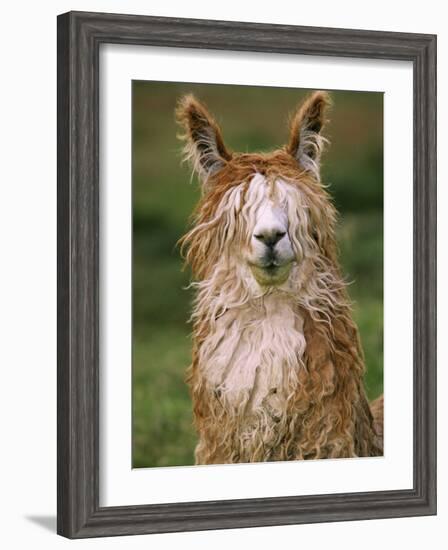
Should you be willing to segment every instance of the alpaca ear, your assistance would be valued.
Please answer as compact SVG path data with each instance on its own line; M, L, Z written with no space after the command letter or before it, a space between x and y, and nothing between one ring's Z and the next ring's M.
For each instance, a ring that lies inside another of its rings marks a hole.
M205 183L209 177L219 171L231 157L231 153L226 148L224 144L220 128L211 115L204 106L191 95L186 95L180 99L176 111L176 120L185 132L178 137L185 142L184 151L185 159L191 162L194 169L198 174Z
M287 146L287 151L298 161L302 168L310 172L315 176L317 180L320 180L320 158L324 145L327 140L321 135L321 131L326 121L326 114L327 110L330 105L330 96L326 92L318 91L310 95L299 108L293 117L291 122L289 142Z

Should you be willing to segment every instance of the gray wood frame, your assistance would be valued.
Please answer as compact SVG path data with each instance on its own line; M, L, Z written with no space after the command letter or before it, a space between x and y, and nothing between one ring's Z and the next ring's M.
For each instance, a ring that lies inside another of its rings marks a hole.
M71 12L58 16L58 492L58 534L71 538L200 530L436 514L436 36L430 35L304 27L122 15ZM361 493L302 496L172 504L107 507L99 507L99 393L98 380L99 358L99 208L98 124L99 50L102 43L111 43L353 57L357 58L407 60L413 62L414 82L414 417L414 489Z

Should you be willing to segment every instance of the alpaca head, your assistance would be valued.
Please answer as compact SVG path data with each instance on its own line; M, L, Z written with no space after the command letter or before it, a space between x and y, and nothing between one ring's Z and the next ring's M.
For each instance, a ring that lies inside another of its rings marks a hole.
M239 154L231 152L224 143L220 128L206 108L191 95L181 98L176 113L177 119L184 131L180 137L185 142L184 153L201 179L202 196L194 217L193 228L182 240L187 252L186 256L198 279L204 280L219 274L225 279L226 273L257 291L277 287L285 287L305 278L314 267L332 255L333 241L334 209L325 190L320 182L320 158L324 142L321 131L324 126L329 97L325 92L315 92L304 101L292 118L288 144L281 149L268 153Z

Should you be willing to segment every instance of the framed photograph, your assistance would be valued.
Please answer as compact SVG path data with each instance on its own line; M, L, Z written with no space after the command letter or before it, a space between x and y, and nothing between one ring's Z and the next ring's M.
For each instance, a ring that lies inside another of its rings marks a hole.
M74 12L58 16L58 534L75 538L427 515L436 514L436 36L428 35Z

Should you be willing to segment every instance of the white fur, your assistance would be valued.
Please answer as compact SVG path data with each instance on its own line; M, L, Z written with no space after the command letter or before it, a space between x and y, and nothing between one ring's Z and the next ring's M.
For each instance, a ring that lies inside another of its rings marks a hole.
M250 238L250 245L247 252L246 259L250 264L263 265L266 246L256 237L261 234L278 232L285 234L275 246L275 250L279 265L285 265L294 261L295 257L288 231L289 230L287 194L279 181L269 185L264 176L256 174L250 184L248 192L246 213Z
M188 140L184 147L183 153L184 161L192 163L192 177L195 171L200 175L203 185L206 186L208 178L217 171L222 168L224 161L218 151L215 132L211 127L206 126L200 134L197 134L195 140Z
M296 157L303 168L312 173L317 181L320 181L320 157L325 144L328 140L318 133L308 129L306 124L303 124L300 131L300 135L299 146L296 155Z
M217 320L213 331L209 334L201 347L200 362L204 377L210 386L218 393L226 406L241 408L242 404L246 408L245 413L253 412L262 407L265 399L272 396L279 407L284 404L297 382L297 373L305 348L305 340L303 334L303 320L294 310L294 305L286 293L272 293L261 297L235 309L230 309Z

